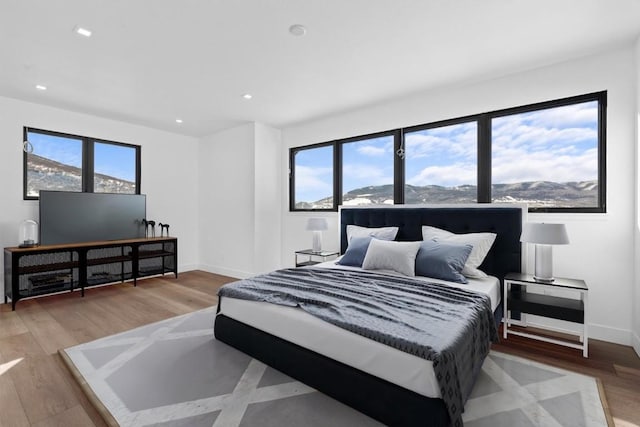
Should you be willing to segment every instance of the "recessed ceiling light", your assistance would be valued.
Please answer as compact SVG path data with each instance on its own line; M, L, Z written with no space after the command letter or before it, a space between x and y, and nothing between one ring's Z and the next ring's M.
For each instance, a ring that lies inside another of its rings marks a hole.
M289 27L289 33L295 36L300 37L305 35L307 31L306 27L300 24L294 24Z
M74 29L74 32L85 37L91 37L92 33L92 31L82 27L78 26L77 25Z
M42 85L39 84L34 87L37 89L43 91L47 90L47 87L43 85Z
M247 93L243 95L243 98L247 100L252 99L253 96L251 94Z
M179 124L183 123L183 120L178 118L174 120L177 121L175 122Z

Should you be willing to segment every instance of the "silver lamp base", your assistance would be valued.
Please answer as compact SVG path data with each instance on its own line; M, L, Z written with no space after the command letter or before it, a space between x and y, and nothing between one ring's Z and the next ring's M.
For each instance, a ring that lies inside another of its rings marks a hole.
M549 283L554 281L552 270L553 270L552 253L552 245L536 244L535 249L535 268L534 279L540 282Z
M312 251L316 253L320 253L322 250L322 232L320 231L313 231L312 250Z

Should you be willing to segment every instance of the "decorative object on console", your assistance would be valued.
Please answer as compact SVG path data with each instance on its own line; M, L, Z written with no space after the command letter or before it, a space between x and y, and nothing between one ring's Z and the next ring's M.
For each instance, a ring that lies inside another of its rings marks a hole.
M313 252L322 252L322 231L328 230L328 221L324 218L309 218L307 222L306 229L313 232L313 236L312 247Z
M166 236L169 237L169 224L167 224L159 223L159 227L161 228L161 237L164 237L164 231L166 228Z
M526 223L524 225L520 240L522 242L531 243L535 244L535 268L534 279L541 282L549 283L554 281L552 269L553 271L552 249L554 245L568 244L569 242L565 224L535 223Z
M148 223L150 227L151 231L151 237L154 237L155 239L155 228L156 222L153 220L149 220Z
M26 220L21 223L19 231L19 240L20 242L19 247L23 248L34 247L38 245L38 223L33 220Z

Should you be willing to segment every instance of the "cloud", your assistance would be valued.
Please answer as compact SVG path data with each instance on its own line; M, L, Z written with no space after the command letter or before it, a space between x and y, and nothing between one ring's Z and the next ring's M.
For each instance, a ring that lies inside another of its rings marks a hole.
M475 164L465 164L460 163L444 166L429 166L419 171L416 175L407 178L407 184L418 186L433 185L439 185L449 187L468 184L475 185L477 181L477 170Z
M391 154L394 148L394 140L393 136L385 136L381 137L348 143L343 146L343 152L346 157L357 154L376 157L382 157Z
M391 163L388 167L384 167L376 165L359 163L344 163L343 172L343 187L345 192L358 188L376 185L380 185L393 184L393 166Z
M462 158L476 161L477 153L477 124L474 122L441 127L413 132L406 135L405 140L405 147L407 159L430 158L438 157L449 163L453 161L458 161Z
M494 183L508 183L544 180L558 182L593 180L597 179L598 167L597 102L590 102L581 104L503 117L494 119L492 125L492 179Z
M296 202L307 201L315 201L327 197L332 196L333 192L333 168L329 167L313 167L297 165L295 169L295 190Z
M597 149L584 151L581 156L567 155L557 151L527 153L517 150L506 150L493 158L492 183L509 183L535 181L543 181L564 182L594 180L598 178Z
M370 156L381 157L388 153L388 150L383 147L378 147L370 145L364 145L362 146L361 146L356 149L359 154L364 154L362 155Z

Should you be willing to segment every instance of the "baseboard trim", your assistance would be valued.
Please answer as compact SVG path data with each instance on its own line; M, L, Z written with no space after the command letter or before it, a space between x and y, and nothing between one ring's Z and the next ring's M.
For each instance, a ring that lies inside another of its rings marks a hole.
M633 337L632 330L621 329L599 324L588 323L588 334L589 338L628 346L632 345ZM548 326L564 331L568 333L573 333L578 330L582 326L577 324L558 320L531 315L527 315L527 321L530 326L537 326L541 327Z
M208 272L222 275L234 278L243 279L251 277L255 275L254 273L226 268L218 266L206 265L200 265L199 269Z
M637 333L632 333L632 346L634 349L637 355L640 357L640 338Z
M180 272L184 272L188 271L199 270L200 268L200 266L196 264L188 264L184 265L179 265L178 270Z

